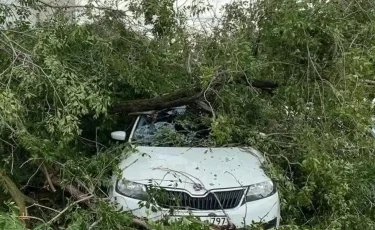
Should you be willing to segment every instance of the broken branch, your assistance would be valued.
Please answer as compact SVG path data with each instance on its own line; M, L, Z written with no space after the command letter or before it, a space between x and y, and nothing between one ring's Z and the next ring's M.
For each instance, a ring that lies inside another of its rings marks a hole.
M0 178L3 182L4 185L8 191L12 198L14 200L20 211L20 216L23 217L28 216L28 214L25 202L32 203L36 203L33 199L23 194L18 188L11 178L7 176L4 172L0 171ZM25 218L20 218L21 220L25 220Z
M49 173L48 172L48 171L44 163L43 164L42 170L47 180L47 182L52 192L56 192L56 190L53 184Z
M20 215L23 216L27 216L27 211L23 194L18 188L12 180L6 175L2 172L0 173L0 177L3 181L5 186L12 198L14 200L18 207L20 211Z
M153 228L143 220L135 218L133 218L132 222L138 226L142 227L148 230L150 230Z
M50 220L48 223L51 223L57 220L59 217L73 206L79 203L85 203L91 210L95 210L95 205L89 201L93 198L94 198L94 195L88 195L82 192L77 188L73 185L69 184L70 185L63 185L62 181L58 176L54 175L52 175L51 180L54 185L59 187L63 189L71 195L74 200L77 200L71 204L63 209L60 213ZM132 222L136 225L144 228L145 229L149 230L154 229L145 221L137 218L133 218ZM52 170L48 170L52 172L54 171Z
M57 186L68 192L75 200L79 200L84 203L89 207L93 206L92 205L88 199L83 199L88 197L88 195L83 193L77 188L73 185L72 184L64 185L61 180L61 179L54 175L51 178L51 183L52 181L53 185Z
M63 209L62 211L49 221L48 220L48 224L50 224L57 220L58 218L70 208L75 205L81 202L87 201L88 200L94 197L93 195L88 195L90 196L87 196L74 202Z
M368 85L375 85L375 80L370 80L366 79L362 81L364 82L364 83Z

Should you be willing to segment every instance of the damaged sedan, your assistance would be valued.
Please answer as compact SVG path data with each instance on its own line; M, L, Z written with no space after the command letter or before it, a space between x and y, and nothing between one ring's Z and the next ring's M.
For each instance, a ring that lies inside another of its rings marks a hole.
M123 210L130 211L136 216L156 221L164 219L175 220L192 216L208 223L226 228L239 228L256 223L261 223L266 229L277 228L280 221L280 207L279 196L275 184L266 174L262 168L264 160L262 153L251 147L213 147L210 137L211 130L209 118L205 119L203 115L190 113L187 107L179 107L146 113L138 115L128 137L124 131L116 131L111 134L113 139L121 141L128 141L137 151L127 156L120 164L121 176L114 177L110 195L115 205Z

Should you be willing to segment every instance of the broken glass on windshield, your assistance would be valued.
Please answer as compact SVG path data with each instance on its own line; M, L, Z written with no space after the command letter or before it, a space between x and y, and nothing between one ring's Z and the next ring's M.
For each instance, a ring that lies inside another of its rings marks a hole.
M167 109L148 115L141 115L138 123L134 131L132 142L139 145L160 146L205 146L209 144L210 140L210 121L211 123L210 117L206 114L191 110L185 107L179 107L177 108Z

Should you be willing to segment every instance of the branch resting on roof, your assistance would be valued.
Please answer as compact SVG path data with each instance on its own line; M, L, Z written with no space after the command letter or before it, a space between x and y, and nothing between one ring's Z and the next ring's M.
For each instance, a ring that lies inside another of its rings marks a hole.
M160 96L150 99L145 99L129 100L117 103L113 107L112 111L116 113L127 113L134 114L134 112L141 112L146 111L157 110L191 104L196 103L204 109L208 111L208 109L203 107L201 98L202 98L204 90L197 86L191 86L184 89L178 90L173 92L166 95ZM278 87L278 83L274 82L259 80L252 80L250 83L252 87L268 91ZM223 83L217 82L212 85L213 89L224 85Z

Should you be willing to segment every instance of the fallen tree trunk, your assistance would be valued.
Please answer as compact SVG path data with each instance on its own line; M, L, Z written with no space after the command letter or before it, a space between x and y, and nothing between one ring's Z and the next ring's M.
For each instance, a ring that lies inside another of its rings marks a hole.
M117 112L126 113L143 111L158 110L179 106L192 103L201 97L202 93L198 88L195 87L176 91L166 95L157 97L152 99L148 99L132 100L121 102L115 105L112 111Z
M175 91L169 94L150 99L145 99L131 100L120 102L114 105L112 111L116 113L126 113L148 111L154 110L158 110L190 104L194 103L197 101L202 101L201 97L202 98L206 89L202 89L198 86L188 86L184 89ZM253 87L268 91L278 87L278 83L274 82L259 80L253 80L247 84L249 84ZM221 82L215 82L212 86L212 88L217 88L225 84Z

